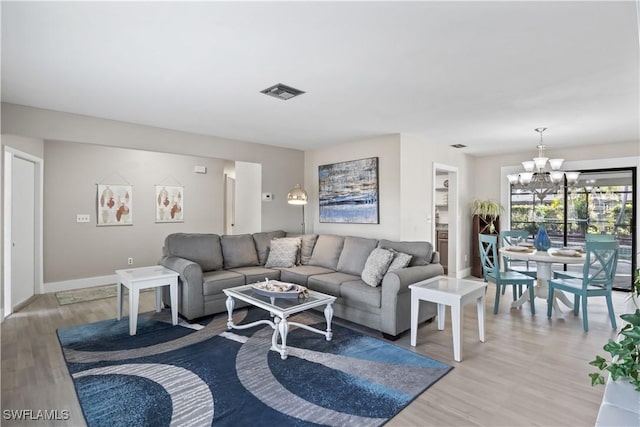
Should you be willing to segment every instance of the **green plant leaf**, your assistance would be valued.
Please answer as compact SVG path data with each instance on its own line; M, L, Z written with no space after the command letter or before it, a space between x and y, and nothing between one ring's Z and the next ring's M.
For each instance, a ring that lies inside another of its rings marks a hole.
M626 337L630 338L634 340L636 344L640 343L640 328L634 327L634 328L622 331L619 333Z
M605 382L604 378L601 374L596 372L597 373L590 373L589 376L591 379L591 385L594 386L600 384L604 384Z
M606 359L598 355L594 360L589 362L589 364L596 367L601 370L604 370L608 365Z
M631 313L623 314L619 317L634 326L640 326L640 309L636 309L635 313Z

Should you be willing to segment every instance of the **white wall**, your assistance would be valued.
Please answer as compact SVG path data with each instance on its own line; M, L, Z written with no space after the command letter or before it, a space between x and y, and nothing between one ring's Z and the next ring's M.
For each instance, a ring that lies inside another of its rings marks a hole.
M305 152L305 175L304 186L309 196L309 201L305 208L307 232L393 239L398 241L400 233L400 135L387 135L374 138L346 143ZM378 157L379 203L379 224L320 223L318 198L319 188L318 166L322 165L367 158ZM291 205L290 209L300 215L300 207Z
M235 163L235 214L234 219L233 234L241 234L254 233L260 231L261 217L261 198L262 188L261 179L262 169L260 164L239 161Z
M274 193L274 203L262 203L262 230L298 230L299 214L286 203L286 195L296 182L304 182L304 151L296 150L222 138L175 131L61 112L2 103L2 120L3 133L47 140L65 141L178 154L182 154L257 163L262 164L262 181L263 191Z

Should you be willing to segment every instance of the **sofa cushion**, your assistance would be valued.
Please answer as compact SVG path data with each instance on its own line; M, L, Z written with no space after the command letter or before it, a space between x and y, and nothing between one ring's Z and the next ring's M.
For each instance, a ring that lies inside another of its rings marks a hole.
M300 265L300 264L304 265L309 263L319 234L309 234L291 233L287 232L287 237L301 237L302 241L300 250L299 257L297 264Z
M295 267L298 256L301 243L301 237L289 237L285 238L273 239L270 244L270 248L268 258L264 266L270 268L273 267Z
M366 261L364 268L361 275L362 280L368 285L374 287L378 286L387 271L389 266L393 260L394 256L393 252L386 249L376 248L371 253Z
M392 250L394 257L392 261L387 270L388 272L398 270L407 267L412 259L411 255L405 253Z
M223 257L220 236L216 234L186 233L176 233L168 235L165 239L164 248L165 255L169 255L184 258L199 264L203 271L219 270L223 268Z
M268 268L261 266L251 266L249 267L239 267L227 271L230 271L241 274L245 276L245 283L248 284L264 281L266 277L271 280L280 280L280 271Z
M330 295L340 297L340 285L345 282L354 281L360 278L357 276L339 272L333 272L331 273L316 275L309 277L307 285L309 289Z
M382 287L372 287L360 280L357 281L346 282L341 285L340 291L341 297L347 305L357 308L365 309L370 308L381 308L381 303Z
M395 242L384 239L379 241L379 247L385 249L391 249L408 254L413 256L408 266L421 266L430 264L431 262L433 251L431 243L418 241L412 242Z
M284 237L286 233L282 230L276 231L255 233L252 235L257 253L258 259L260 265L264 265L268 258L268 254L270 249L270 243L272 239L277 238Z
M207 272L203 276L203 295L207 296L208 295L220 294L223 290L231 287L240 286L245 284L245 276L239 273L225 270Z
M280 280L284 282L288 282L297 284L307 286L308 278L311 276L321 274L331 273L334 271L327 268L316 266L307 265L303 266L298 266L290 268L284 268L280 269L281 275Z
M224 260L224 268L229 269L238 267L253 266L259 265L255 244L253 238L250 234L245 234L243 235L223 235L221 238L221 243Z
M308 263L310 265L319 266L331 269L336 271L338 262L344 243L344 237L335 235L319 235L314 248L311 258Z
M378 243L377 239L372 239L348 236L344 240L344 244L337 266L337 270L346 273L360 276L363 270L369 256L376 247Z

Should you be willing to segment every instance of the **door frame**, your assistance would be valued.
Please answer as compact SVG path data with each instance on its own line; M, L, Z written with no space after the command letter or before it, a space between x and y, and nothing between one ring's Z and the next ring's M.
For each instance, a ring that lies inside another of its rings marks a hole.
M35 209L34 232L35 236L34 249L34 294L44 294L43 281L43 179L44 163L43 159L7 146L3 146L4 161L3 216L3 234L4 238L3 247L3 299L4 303L0 310L0 319L4 319L13 312L13 308L11 291L12 285L12 226L13 160L17 158L34 163L35 169L35 180L34 203Z
M457 278L462 278L462 272L459 267L463 265L461 261L460 226L459 201L459 172L458 167L435 162L434 161L432 173L432 208L431 217L434 218L431 231L434 243L436 236L435 214L436 208L435 204L436 196L436 173L439 171L444 171L448 173L448 236L448 274Z

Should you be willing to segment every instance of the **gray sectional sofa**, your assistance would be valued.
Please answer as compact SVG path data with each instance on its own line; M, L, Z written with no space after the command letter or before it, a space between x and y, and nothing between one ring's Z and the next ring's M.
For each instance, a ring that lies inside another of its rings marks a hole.
M279 231L239 235L227 235L176 233L166 237L160 264L179 273L179 313L189 320L226 311L224 289L265 280L269 278L297 284L338 297L333 305L335 316L381 331L387 338L393 338L410 328L410 293L407 285L444 273L437 254L429 242L397 242L349 236L307 234L299 235ZM266 267L272 265L285 265L272 260L277 256L275 248L270 258L271 241L278 239L278 248L289 240L298 243L295 265ZM388 261L388 253L410 255L409 265L385 273L379 277L369 274L376 269L378 254ZM425 321L436 316L435 304L422 302L419 321ZM380 285L374 286L380 278Z

